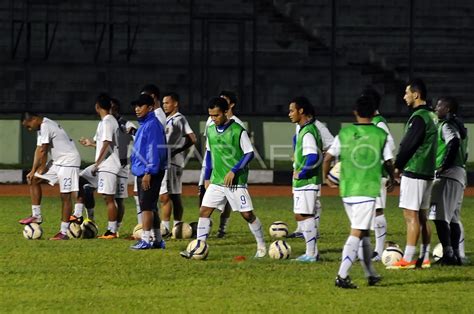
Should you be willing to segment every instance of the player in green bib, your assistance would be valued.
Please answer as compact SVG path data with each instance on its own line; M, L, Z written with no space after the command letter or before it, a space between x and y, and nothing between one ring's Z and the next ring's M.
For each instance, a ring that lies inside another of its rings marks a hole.
M327 178L331 163L338 155L341 163L341 171L339 179L339 187L345 210L351 223L351 231L343 249L341 263L335 283L336 287L352 289L357 287L351 280L349 276L349 270L358 255L365 272L369 285L374 285L381 280L374 268L371 260L373 251L370 242L370 230L373 225L375 210L375 200L380 194L380 187L382 175L382 161L390 177L388 182L390 190L393 185L393 167L391 161L393 157L392 151L387 143L387 133L371 123L374 112L374 100L370 97L362 96L357 99L354 111L357 123L341 129L333 144L326 153L323 165L323 177ZM326 179L327 185L335 187L331 181Z
M247 189L247 185L249 169L248 165L253 157L253 148L247 133L244 128L226 115L229 105L225 98L215 97L209 101L208 112L214 123L207 128L205 167L205 182L206 190L201 205L197 231L197 240L206 241L210 231L210 217L213 211L217 208L222 211L228 201L233 211L239 211L248 224L251 231L255 237L257 244L256 258L263 258L266 254L266 249L262 227L260 220L254 215L252 202ZM192 258L192 253L183 250L180 255L186 258Z
M406 125L405 134L401 142L395 163L396 173L402 172L400 187L400 196L399 207L403 209L407 230L406 244L403 259L386 268L395 269L411 269L416 267L427 268L431 266L429 258L431 231L427 219L427 210L430 204L431 189L435 171L436 143L437 130L436 125L437 117L426 103L426 87L423 81L419 79L413 79L406 87L404 99L412 113ZM415 259L416 246L421 233L421 243L419 258Z
M296 258L296 261L305 262L316 262L318 255L317 245L315 215L318 209L319 201L319 195L321 184L321 178L322 142L320 134L314 123L314 108L307 98L303 97L297 97L290 101L289 110L289 117L292 123L297 123L300 127L298 133L295 137L294 142L294 162L293 181L292 185L293 189L294 207L295 219L301 227L306 244L306 253Z
M443 247L443 256L437 263L444 265L460 265L464 262L459 247L461 235L460 218L461 205L466 181L465 163L467 159L467 130L456 115L458 111L458 103L453 97L443 97L438 100L435 111L439 119L437 139L438 143L436 159L436 175L437 179L434 181L431 199L431 205L429 219L434 220L437 231L438 237Z

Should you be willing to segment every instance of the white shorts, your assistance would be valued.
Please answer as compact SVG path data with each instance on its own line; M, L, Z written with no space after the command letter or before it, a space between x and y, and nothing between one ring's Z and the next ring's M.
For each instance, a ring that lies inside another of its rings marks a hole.
M119 172L117 176L117 185L115 197L116 198L124 199L128 197L128 183L129 169L129 165L124 166L126 167L121 167Z
M160 195L167 194L168 192L168 169L166 169L165 172L164 176L162 180L160 189L159 194Z
M460 212L461 208L459 205L462 201L464 190L464 186L460 182L446 178L441 178L433 181L433 184L429 217L430 220L437 220L444 221L448 223L459 223L460 219Z
M374 225L375 209L375 198L365 197L356 197L344 197L343 200L345 210L348 217L351 223L351 228L359 230L369 230L373 229Z
M172 165L171 165L167 171L168 175L167 190L169 194L182 194L182 180L183 168L178 166Z
M251 198L246 187L239 187L231 191L230 188L214 184L210 184L206 191L202 201L202 206L212 208L218 208L221 212L224 208L227 201L230 205L233 211L244 212L252 211L253 209Z
M67 166L61 166L52 164L48 169L47 172L43 174L35 173L35 177L37 177L46 180L49 184L53 186L57 183L59 183L60 189L60 193L68 193L75 192L79 191L79 167Z
M417 211L421 209L428 209L430 206L430 201L432 186L432 180L427 180L411 178L402 175L400 186L400 196L399 207L405 209Z
M98 177L96 174L95 177L92 173L93 168L94 170L94 165L91 165L87 167L82 171L80 172L80 176L86 180L88 181L89 185L95 189L97 189L98 183Z
M387 178L382 177L381 182L380 196L376 198L375 205L375 209L384 209L386 206L387 191L386 184L388 180Z
M81 172L80 176L87 180L89 182L90 186L97 189L97 193L101 194L110 195L115 195L117 188L117 175L110 172L104 172L98 171L95 176L91 173L94 168L94 165L90 165Z
M319 193L320 189L318 185L313 187L293 189L293 194L294 206L293 210L295 214L300 214L315 215L320 207L319 197Z

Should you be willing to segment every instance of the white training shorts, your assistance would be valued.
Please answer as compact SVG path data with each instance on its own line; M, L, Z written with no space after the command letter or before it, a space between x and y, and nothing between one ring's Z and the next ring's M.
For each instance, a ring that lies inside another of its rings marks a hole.
M166 169L165 172L164 176L162 180L160 189L159 194L160 195L167 194L168 192L168 169Z
M168 175L167 190L169 194L182 194L182 180L183 168L175 165L171 164L168 170Z
M128 178L130 170L129 165L124 166L126 167L121 167L119 172L117 175L117 184L115 198L124 199L128 197Z
M437 220L444 221L448 223L459 223L460 219L460 208L459 204L463 197L464 187L461 183L455 180L446 178L443 177L434 181L433 184L431 199L431 204L429 216L429 220Z
M96 172L95 177L92 173L93 168L94 170L94 165L90 165L81 172L80 176L87 180L92 187L97 189L97 193L101 194L110 195L115 195L117 188L117 175L113 173L109 172L101 171Z
M319 199L320 187L318 184L313 186L304 187L293 189L293 197L294 203L293 210L295 214L302 214L313 215L317 214L317 213L320 208L320 203Z
M384 209L386 206L387 191L386 184L388 180L387 178L383 177L382 176L381 183L380 196L376 198L375 205L375 209Z
M238 187L231 190L231 188L219 185L214 184L210 184L206 191L202 201L202 206L212 208L216 208L221 211L224 209L226 202L230 202L229 203L233 211L244 212L252 211L253 209L251 198L246 187Z
M345 210L348 217L351 223L351 228L359 230L370 230L374 228L375 208L375 198L366 197L362 196L353 196L351 197L345 197L341 200L343 200Z
M430 206L430 202L432 186L432 180L427 180L411 178L402 175L400 186L400 194L399 207L405 209L417 211L421 209L428 209Z
M61 166L52 164L44 174L35 173L35 177L45 180L51 185L54 186L57 182L60 187L60 193L68 193L75 192L79 191L79 167L65 166Z

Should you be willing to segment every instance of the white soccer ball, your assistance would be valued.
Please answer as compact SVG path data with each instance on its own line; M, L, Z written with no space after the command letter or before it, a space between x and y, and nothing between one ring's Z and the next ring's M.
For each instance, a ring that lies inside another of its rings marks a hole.
M187 248L187 252L191 253L192 259L199 260L203 260L207 258L209 252L209 248L208 243L202 240L195 239L188 244Z
M269 253L270 258L275 259L287 259L290 257L291 253L291 247L288 243L283 240L277 240L270 244L268 253Z
M88 219L84 220L84 221L81 226L82 234L82 238L85 239L92 239L97 237L98 233L98 227L92 220Z
M276 238L283 238L287 236L288 234L288 226L285 222L281 221L276 221L271 224L269 228L269 233L271 237Z
M438 243L433 249L432 255L435 262L439 260L443 257L443 247L441 243Z
M134 228L132 234L133 234L133 238L137 239L135 240L140 240L142 236L142 224L137 224Z
M328 179L335 184L339 184L340 175L341 167L341 162L337 162L331 169L328 174Z
M25 224L23 231L23 236L27 239L33 240L40 239L43 233L42 226L36 223L31 223L26 225Z
M67 232L67 236L70 238L74 238L76 239L81 237L82 233L81 225L75 222L71 222L69 225Z
M189 224L184 222L180 222L175 225L172 230L172 238L175 239L187 239L191 238L192 234L192 228Z
M403 251L399 248L394 246L390 246L385 249L382 254L381 260L382 260L383 265L387 266L391 266L395 263L399 261L403 256Z

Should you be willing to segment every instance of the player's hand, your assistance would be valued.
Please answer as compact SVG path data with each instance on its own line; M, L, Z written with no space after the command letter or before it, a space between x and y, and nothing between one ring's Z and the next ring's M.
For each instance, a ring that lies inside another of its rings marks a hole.
M389 193L393 191L394 190L396 181L392 178L389 178L386 183L386 188Z
M41 167L43 166L39 167L36 171L37 173L42 175L43 174L46 172L46 167Z
M210 180L205 180L204 184L205 190L207 190L210 184Z
M96 176L98 169L98 165L96 164L94 164L92 169L91 172L93 176Z
M228 187L232 187L234 178L235 178L235 174L231 171L229 171L225 177L224 180L224 185Z
M79 143L82 144L82 145L87 147L94 146L94 144L92 140L88 138L81 137L79 140Z
M146 191L150 189L151 175L149 174L145 174L142 179L142 187L144 191Z
M135 134L137 130L137 129L133 127L128 127L130 128L127 128L126 132L131 135L135 135Z
M31 171L26 175L27 183L31 185L31 183L33 179L35 173L33 170Z
M293 179L299 179L299 177L300 171L293 171Z
M336 188L339 186L337 185L330 180L326 178L325 181L326 184L331 188Z

